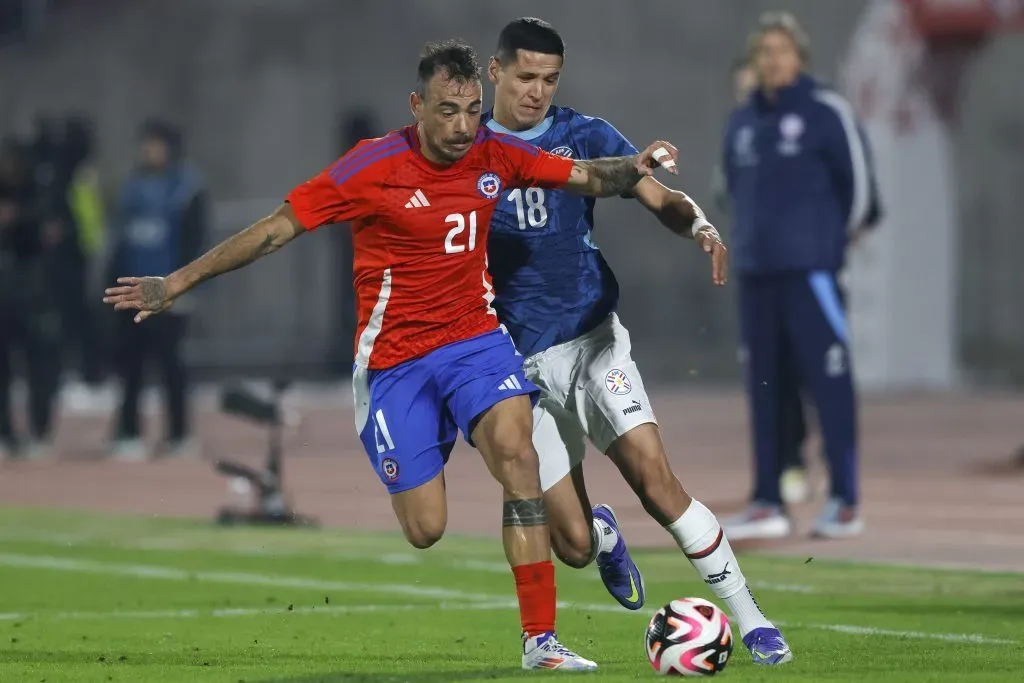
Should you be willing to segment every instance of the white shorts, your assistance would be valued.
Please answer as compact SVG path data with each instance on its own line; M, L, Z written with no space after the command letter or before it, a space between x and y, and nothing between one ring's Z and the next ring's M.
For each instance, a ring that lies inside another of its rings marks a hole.
M524 363L525 375L543 391L534 412L534 445L539 455L542 490L546 491L563 478L584 459L586 437L600 452L605 452L615 439L641 424L657 423L637 367L630 357L630 333L620 324L617 314L613 314L587 334L526 358Z

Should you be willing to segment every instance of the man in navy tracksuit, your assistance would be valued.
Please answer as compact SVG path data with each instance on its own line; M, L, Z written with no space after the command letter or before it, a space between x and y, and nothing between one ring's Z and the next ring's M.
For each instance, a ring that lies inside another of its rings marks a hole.
M799 387L799 379L793 363L787 361L780 372L781 378L779 395L778 456L781 460L780 468L781 472L780 482L781 498L784 503L802 503L810 496L803 450L807 435L803 403ZM741 59L736 61L730 71L736 104L738 108L746 107L752 94L758 87L758 76L747 54ZM712 193L717 207L724 213L731 213L731 200L721 164L715 164L712 180Z
M796 368L801 386L816 405L830 471L830 498L814 526L816 536L841 537L860 533L863 524L858 513L857 422L846 315L836 278L850 239L867 224L875 200L869 150L848 102L804 73L808 41L804 32L790 13L773 12L763 15L750 43L752 61L758 71L759 85L747 105L733 113L726 130L723 164L733 206L732 252L739 285L741 333L746 359L746 377L754 436L756 483L751 507L725 525L730 538L778 538L791 533L791 523L783 508L779 488L780 460L779 449L780 405L787 394L787 363Z

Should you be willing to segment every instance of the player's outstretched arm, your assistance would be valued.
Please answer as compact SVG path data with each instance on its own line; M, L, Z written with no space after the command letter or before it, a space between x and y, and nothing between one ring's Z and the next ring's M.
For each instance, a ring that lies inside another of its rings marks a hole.
M669 188L652 178L643 178L631 192L639 202L653 214L663 225L677 234L694 239L703 250L710 255L712 262L712 279L715 285L724 285L727 277L728 255L727 250L717 230L708 220L696 202L683 192Z
M135 321L140 322L171 307L173 301L200 283L222 274L245 266L277 250L305 231L299 222L289 204L283 204L270 215L222 242L192 262L165 277L122 277L117 280L118 286L106 289L103 301L114 306L115 310L138 310Z
M632 190L643 177L653 176L655 168L662 167L674 175L679 174L675 163L679 152L670 142L656 141L638 154L621 157L611 157L587 160L576 160L565 188L569 191L590 196L605 197L621 195Z

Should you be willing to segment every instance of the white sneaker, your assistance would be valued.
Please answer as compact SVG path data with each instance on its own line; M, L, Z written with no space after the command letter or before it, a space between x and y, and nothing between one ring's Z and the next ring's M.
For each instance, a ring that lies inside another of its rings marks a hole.
M838 539L854 537L863 532L864 524L857 508L853 506L847 505L838 499L832 498L825 505L821 513L815 522L811 532L812 536L820 538Z
M555 669L571 671L588 671L597 669L597 664L580 656L564 647L558 640L554 632L547 632L529 638L523 633L523 645L522 668L527 670L540 669Z
M780 507L754 502L742 513L723 521L722 526L727 537L732 541L759 539L777 539L789 536L792 531L792 523Z
M185 459L198 457L200 453L199 443L189 438L178 440L169 440L163 444L163 448L161 454L162 457L172 459Z
M806 471L802 468L794 467L785 469L780 478L780 484L781 496L784 503L789 504L793 504L805 502L810 497L810 488L807 479Z
M141 439L136 438L134 439L119 439L114 443L110 454L113 459L128 462L139 462L148 460L149 454L145 442Z
M21 457L26 460L42 460L50 458L53 453L53 448L51 443L47 440L33 439L21 453Z

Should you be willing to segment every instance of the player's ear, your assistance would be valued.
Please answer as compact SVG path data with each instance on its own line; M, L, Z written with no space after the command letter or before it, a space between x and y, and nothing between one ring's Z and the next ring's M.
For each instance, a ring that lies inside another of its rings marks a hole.
M416 121L419 122L423 120L423 107L424 105L422 97L414 90L410 95L410 109Z
M498 81L498 73L501 68L500 62L498 61L496 57L492 56L489 62L487 71L488 77L491 83L497 85Z

